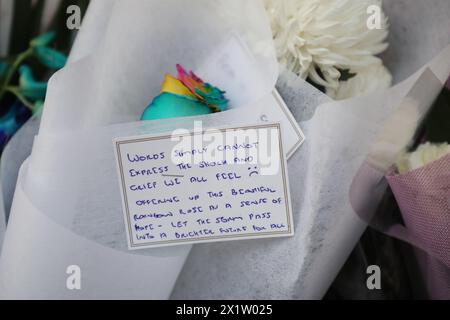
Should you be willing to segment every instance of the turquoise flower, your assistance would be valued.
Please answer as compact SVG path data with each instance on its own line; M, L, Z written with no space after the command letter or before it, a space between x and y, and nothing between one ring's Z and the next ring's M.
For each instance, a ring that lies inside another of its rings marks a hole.
M141 120L155 120L182 117L197 116L212 113L212 109L205 104L193 98L176 94L165 92L156 97L146 109L142 115Z
M46 47L36 47L35 50L36 55L40 62L45 66L52 69L60 69L64 67L67 61L67 57L63 54L56 50Z
M27 65L22 65L19 69L20 78L19 79L19 93L23 96L34 101L41 100L45 98L47 87L47 82L39 82L35 80L33 76L32 71Z
M47 88L47 83L36 80L30 67L23 63L34 57L44 66L51 69L60 69L66 64L67 58L64 54L50 47L56 36L55 32L48 32L30 41L29 48L25 51L10 59L10 60L0 60L0 109L2 110L0 118L0 154L6 144L19 128L29 119L31 115L40 112L43 107ZM17 78L18 73L18 84L14 83Z
M39 100L35 102L32 109L32 113L33 115L38 113L43 109L44 105L44 101L40 100Z
M9 67L7 63L2 61L0 61L0 78L3 78L6 74Z
M52 69L59 69L65 66L67 59L66 55L56 50L49 47L49 44L54 40L56 35L55 32L48 32L34 39L30 42L30 46L33 51L40 62L45 66Z
M56 35L57 34L53 31L51 31L46 33L45 33L33 39L30 43L30 47L34 48L38 47L42 47L47 46L55 39Z

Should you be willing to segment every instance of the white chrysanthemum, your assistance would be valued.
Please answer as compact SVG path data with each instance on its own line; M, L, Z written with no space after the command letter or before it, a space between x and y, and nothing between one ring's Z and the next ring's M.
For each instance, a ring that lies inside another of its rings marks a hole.
M450 154L450 145L446 143L440 144L432 144L428 142L419 146L416 151L409 153L403 154L396 163L397 169L400 174L403 174L416 169L420 168L449 154Z
M340 81L338 89L328 88L326 94L337 100L341 100L350 98L389 88L392 83L392 75L382 63L377 63L361 69L356 70L356 75L346 81Z
M377 5L381 7L381 0L265 0L265 5L269 15L279 61L304 79L308 77L314 82L327 88L337 89L339 85L340 70L348 69L353 72L372 64L380 63L380 59L375 56L387 48L386 38L388 34L388 25L386 16L381 10L381 29L369 29L367 23L369 16L367 12L368 6Z

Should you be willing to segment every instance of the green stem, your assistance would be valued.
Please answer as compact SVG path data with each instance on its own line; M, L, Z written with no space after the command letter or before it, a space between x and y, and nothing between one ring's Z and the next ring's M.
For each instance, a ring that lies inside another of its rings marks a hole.
M7 75L6 76L1 89L0 90L0 101L1 101L6 91L11 91L6 89L12 79L18 68L19 68L23 61L33 54L33 48L30 48L18 55L16 59L8 71Z
M25 98L25 97L21 95L17 87L12 87L8 86L4 88L5 93L6 92L9 92L13 94L28 108L32 111L33 111L34 107L32 103Z

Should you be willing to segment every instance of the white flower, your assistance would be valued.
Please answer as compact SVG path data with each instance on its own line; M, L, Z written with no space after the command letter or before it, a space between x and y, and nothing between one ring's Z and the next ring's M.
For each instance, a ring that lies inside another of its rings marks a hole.
M385 41L388 34L388 25L386 16L381 10L381 29L368 29L367 24L368 17L367 8L372 5L377 5L381 7L381 0L265 0L265 5L269 15L279 61L304 79L308 77L316 83L328 89L338 89L341 69L355 71L373 64L380 64L380 59L376 56L387 48Z
M440 144L432 144L428 142L419 146L416 151L409 153L404 154L400 157L396 163L397 170L401 174L420 168L449 154L450 154L450 145L446 143Z
M359 69L355 71L356 75L346 81L340 81L337 89L332 88L328 88L326 94L337 100L341 100L350 98L389 88L392 83L392 74L386 69L382 63L378 63L376 64L372 64L365 68Z

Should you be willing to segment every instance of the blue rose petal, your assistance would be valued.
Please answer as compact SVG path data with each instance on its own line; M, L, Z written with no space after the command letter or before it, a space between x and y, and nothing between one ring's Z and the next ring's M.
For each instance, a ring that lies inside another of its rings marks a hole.
M52 69L59 69L64 67L67 61L67 57L65 55L58 51L47 47L37 47L35 50L36 55L40 62L45 66Z
M25 97L29 99L36 100L42 100L45 98L47 87L47 83L43 82L36 82L33 76L32 71L27 65L22 65L19 69L20 78L19 79L19 92Z

